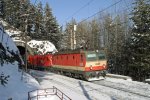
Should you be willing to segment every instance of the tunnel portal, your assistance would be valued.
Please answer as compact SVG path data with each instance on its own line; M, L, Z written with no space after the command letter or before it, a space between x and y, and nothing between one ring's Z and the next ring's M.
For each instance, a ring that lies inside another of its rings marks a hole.
M25 43L21 41L15 41L15 43L20 52L20 53L22 56L25 55ZM31 47L28 45L27 46L27 54L32 55L33 55L33 51Z
M16 47L19 49L21 55L25 55L25 47L19 46Z

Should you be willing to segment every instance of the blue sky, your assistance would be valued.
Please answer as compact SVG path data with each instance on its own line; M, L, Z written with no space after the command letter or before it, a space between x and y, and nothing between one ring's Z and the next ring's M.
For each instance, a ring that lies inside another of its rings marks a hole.
M120 0L37 0L37 1L36 4L41 1L44 7L47 1L52 9L53 14L56 18L60 26L61 25L65 25L67 21L68 22L73 18L74 18L79 22L91 16L97 12L100 11L105 8L109 6L118 1ZM31 1L33 4L36 0L31 0ZM120 3L118 6L117 4L117 7L121 5ZM89 4L87 3L90 2ZM125 2L120 2L123 3Z

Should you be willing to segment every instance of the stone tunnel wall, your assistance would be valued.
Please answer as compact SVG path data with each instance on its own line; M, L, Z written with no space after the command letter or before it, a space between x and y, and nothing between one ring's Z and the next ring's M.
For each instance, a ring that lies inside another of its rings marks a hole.
M16 45L16 46L20 46L25 48L25 42L21 41L14 41ZM29 54L33 54L33 52L32 48L28 45L27 46L27 50Z

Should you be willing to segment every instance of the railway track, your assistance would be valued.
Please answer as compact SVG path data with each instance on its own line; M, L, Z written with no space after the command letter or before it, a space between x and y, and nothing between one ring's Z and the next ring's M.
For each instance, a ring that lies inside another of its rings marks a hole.
M97 100L96 97L92 96L91 92L96 92L98 94L102 93L103 94L108 95L115 100L120 100L120 99L124 100L128 99L129 100L133 100L131 99L130 98L130 96L134 96L135 99L134 100L136 99L137 100L141 100L137 98L144 98L144 100L150 99L150 95L145 93L146 92L141 93L131 89L128 89L122 86L125 84L122 84L122 85L118 83L105 80L96 81L92 82L82 81L84 80L79 80L64 76L58 75L57 74L57 79L54 80L54 79L47 77L43 77L43 75L41 74L39 74L39 79L46 80L62 86L68 88L77 93L82 95L86 95L89 94L92 99ZM86 94L84 94L81 88L81 84L86 90ZM128 95L123 96L123 94L127 93L126 94ZM54 75L52 74L45 74L48 75ZM116 91L116 93L112 93L115 91ZM107 90L111 90L112 91L107 91ZM35 74L38 75L37 73ZM64 82L65 79L65 84ZM96 85L93 85L94 84Z
M143 92L137 90L136 88L136 91L134 86L132 86L132 87L127 89L127 87L125 86L128 86L122 83L118 83L110 81L104 80L100 80L98 81L92 81L91 83L97 84L100 85L111 88L122 91L129 93L130 93L140 96L145 97L150 99L150 92L145 92L145 90L141 91ZM76 81L76 83L80 81L78 80L71 81L71 80L70 76L69 78L62 78L70 82L75 83ZM140 88L140 90L144 89L139 86L138 88ZM130 83L134 83L129 81L128 81ZM139 83L138 85L140 85ZM91 88L92 90L92 87Z
M94 81L94 82L91 82L95 84L101 85L107 87L115 89L129 93L135 94L135 95L142 96L142 97L146 97L147 98L150 99L150 91L149 94L146 93L144 91L143 92L139 92L131 89L126 89L126 88L124 88L123 86L120 86L120 84L117 85L113 85L116 84L115 82L107 81L106 80L101 80L101 81ZM105 81L105 82L101 82L101 81ZM108 82L109 84L107 84ZM123 84L122 84L123 85ZM143 93L144 92L144 93Z
M111 88L122 91L129 93L130 93L140 96L146 97L150 99L150 92L148 93L143 90L143 92L132 89L136 87L130 88L127 89L125 84L118 83L110 81L104 80L100 80L98 81L92 81L91 83L97 84L100 85ZM72 83L77 83L75 84L79 83L79 80L71 80L73 79L69 77L67 78L61 77L61 79L66 80ZM80 81L83 83L83 82L81 79ZM92 87L90 88L94 90ZM141 87L140 90L142 89ZM128 82L130 82L129 80Z

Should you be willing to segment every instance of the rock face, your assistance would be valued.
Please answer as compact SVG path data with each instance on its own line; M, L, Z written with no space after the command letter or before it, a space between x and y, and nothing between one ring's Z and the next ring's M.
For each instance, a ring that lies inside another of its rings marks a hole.
M3 45L4 50L5 48L5 53L9 55L11 55L11 51L12 52L16 54L20 54L19 53L18 49L13 41L7 33L6 31L5 33L5 31L2 24L0 24L0 42L2 47ZM1 48L1 49L2 49L3 48Z

